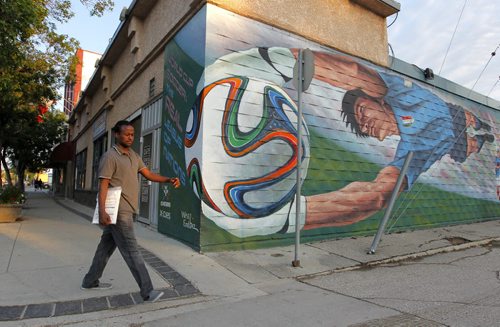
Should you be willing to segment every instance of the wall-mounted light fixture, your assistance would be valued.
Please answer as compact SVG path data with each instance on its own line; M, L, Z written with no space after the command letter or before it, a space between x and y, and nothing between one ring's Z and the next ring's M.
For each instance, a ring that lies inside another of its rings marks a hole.
M433 80L434 78L434 74L432 69L428 68L427 68L423 71L425 79L428 80Z

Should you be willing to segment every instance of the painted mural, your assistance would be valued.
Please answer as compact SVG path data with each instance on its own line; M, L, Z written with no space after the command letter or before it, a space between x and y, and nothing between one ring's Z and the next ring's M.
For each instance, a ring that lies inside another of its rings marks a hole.
M197 62L195 54L202 57L204 53L204 29L198 30L194 33L189 29L194 25L188 24L178 35L175 40L166 45L164 56L164 78L162 128L160 172L167 176L179 176L182 187L171 193L169 184L161 184L159 200L158 230L165 234L171 235L188 243L198 249L200 238L200 206L199 199L195 196L190 188L185 187L189 182L189 177L185 169L184 160L184 139L186 122L189 112L188 108L192 105L196 96L196 85L203 72L203 65ZM176 40L186 40L186 34L194 42L180 46Z
M175 165L182 168L184 198L179 198L178 217L190 213L194 219L201 249L248 248L291 242L295 231L296 201L301 201L300 227L305 240L370 234L375 232L408 153L414 153L388 227L391 231L493 219L500 215L498 183L498 120L499 112L389 70L337 52L290 34L207 4L166 48L164 134L169 138L174 120L178 136L184 139L176 145ZM293 69L299 48L311 48L315 56L315 75L310 87L303 96L303 116L298 117L296 92L292 85ZM295 198L298 149L297 124L302 126L301 198ZM177 74L180 80L180 70L186 75L182 80L190 80L189 91L182 94L176 84L183 83L168 77ZM173 166L169 160L171 141L163 153L167 176ZM179 229L177 236L184 240L181 220L169 227ZM203 50L192 45L204 40ZM195 39L201 30L206 40ZM176 121L170 112L178 112ZM176 69L168 68L174 61Z

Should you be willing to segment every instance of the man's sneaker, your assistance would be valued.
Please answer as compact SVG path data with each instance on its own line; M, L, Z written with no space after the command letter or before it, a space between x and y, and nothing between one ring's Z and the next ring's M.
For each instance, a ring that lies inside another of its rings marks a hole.
M484 130L488 132L491 132L491 126L488 124L476 118L476 125L479 125L477 129L476 127L476 130Z
M81 288L83 290L105 290L113 288L111 283L99 283L99 284L94 286L88 287L86 287L82 285Z
M164 293L163 291L153 290L151 290L147 298L145 299L144 300L145 303L153 303L157 301L162 297Z
M480 152L483 146L486 142L491 143L492 143L495 139L494 135L490 134L484 134L480 135L477 135L475 136L477 140L478 144L478 152Z

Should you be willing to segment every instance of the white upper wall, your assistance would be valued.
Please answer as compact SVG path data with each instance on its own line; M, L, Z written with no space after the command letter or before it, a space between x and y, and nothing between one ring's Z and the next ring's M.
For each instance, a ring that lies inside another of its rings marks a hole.
M101 58L102 54L100 54L93 52L85 50L83 50L82 67L82 69L81 90L85 90L86 87L96 68L95 69L95 64L97 60Z

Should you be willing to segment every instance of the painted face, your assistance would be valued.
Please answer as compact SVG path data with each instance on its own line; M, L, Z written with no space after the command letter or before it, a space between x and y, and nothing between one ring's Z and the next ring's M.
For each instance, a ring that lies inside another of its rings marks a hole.
M132 146L134 138L134 129L131 125L126 125L121 127L120 132L115 134L117 141L117 143L125 148L128 148Z
M355 103L355 117L362 132L376 138L381 141L387 136L396 134L397 128L397 124L391 111L390 111L378 102L370 98L358 97Z

